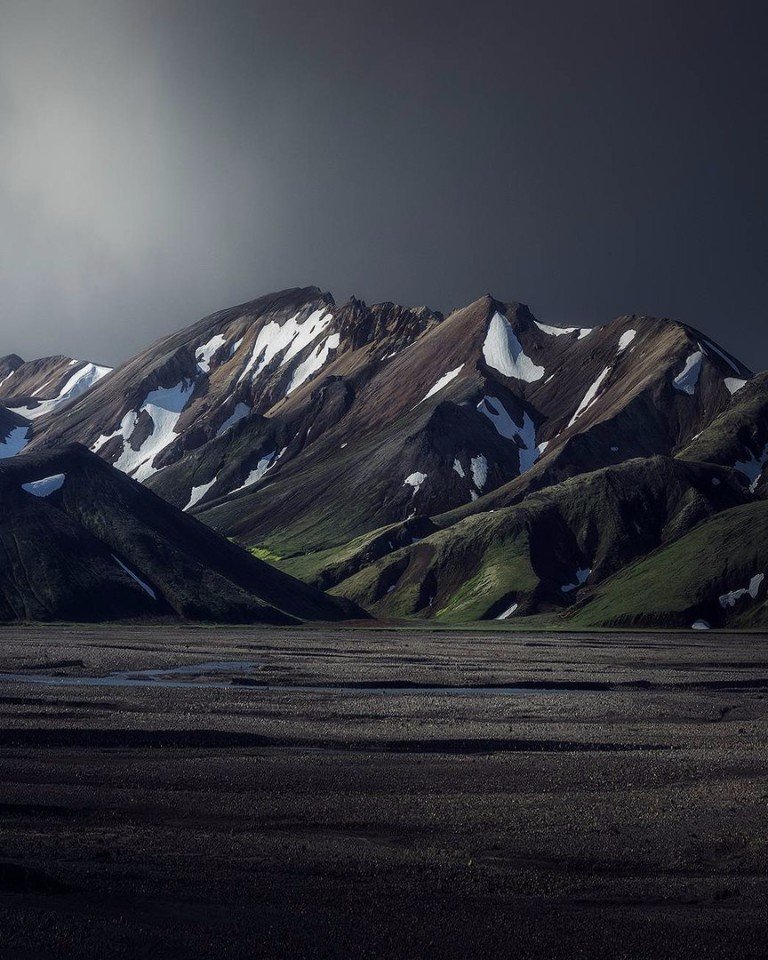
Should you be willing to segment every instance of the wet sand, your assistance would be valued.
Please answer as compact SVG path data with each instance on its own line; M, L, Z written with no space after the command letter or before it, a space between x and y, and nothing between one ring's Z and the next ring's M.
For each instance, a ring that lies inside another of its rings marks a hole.
M0 639L0 956L16 957L570 957L599 958L764 957L768 952L768 638L713 634L538 635L352 629L213 629L162 626L2 628Z

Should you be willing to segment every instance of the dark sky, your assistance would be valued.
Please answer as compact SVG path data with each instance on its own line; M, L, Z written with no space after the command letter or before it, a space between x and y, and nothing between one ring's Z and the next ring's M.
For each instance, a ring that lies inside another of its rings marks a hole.
M495 2L327 0L0 0L0 353L65 353L117 363L150 341L209 312L285 286L318 284L341 300L353 293L371 302L388 299L449 310L489 291L501 299L522 299L546 322L592 325L629 311L676 317L699 327L756 368L768 367L768 257L766 177L768 138L766 20L760 2L554 0Z

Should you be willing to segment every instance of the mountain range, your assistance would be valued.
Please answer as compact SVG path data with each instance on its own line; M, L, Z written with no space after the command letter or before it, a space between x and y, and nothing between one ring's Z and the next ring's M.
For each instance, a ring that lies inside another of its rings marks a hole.
M450 313L386 303L370 306L354 298L338 306L329 293L310 287L281 291L210 316L155 343L115 369L58 356L27 362L12 354L0 359L0 481L14 490L13 501L30 500L18 516L42 529L51 517L76 526L59 555L87 555L87 577L110 584L93 615L152 615L147 594L113 557L162 597L163 614L206 619L333 618L346 616L415 617L445 622L488 620L567 626L762 626L766 617L765 551L768 382L695 328L669 320L627 314L594 329L541 323L525 305L486 296ZM71 582L37 607L14 574L3 579L5 617L68 616ZM186 583L191 573L179 560L206 536L194 560L231 585L187 602L196 592L185 586L177 596L153 563L153 551L167 551L166 574ZM70 481L34 505L23 488L33 474L99 478ZM137 552L130 544L148 522L155 534L161 523L163 546ZM106 535L108 515L120 513L121 544ZM6 545L14 537L8 516L0 524ZM247 584L233 574L239 563L250 572ZM88 610L72 601L78 619ZM72 506L83 495L89 509ZM40 533L37 554L48 549Z

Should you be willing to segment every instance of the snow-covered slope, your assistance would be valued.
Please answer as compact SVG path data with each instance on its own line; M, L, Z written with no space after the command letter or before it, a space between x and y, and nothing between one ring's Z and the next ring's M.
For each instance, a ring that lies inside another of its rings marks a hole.
M111 368L90 362L59 356L49 357L26 362L14 354L0 358L0 399L7 408L28 420L36 420L57 410L70 401L86 392L99 381L111 372Z

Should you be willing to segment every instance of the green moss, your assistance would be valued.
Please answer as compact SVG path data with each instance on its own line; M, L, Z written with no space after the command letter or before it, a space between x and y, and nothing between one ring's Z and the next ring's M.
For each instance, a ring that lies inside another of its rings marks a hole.
M365 512L351 497L349 501L328 503L324 509L302 517L294 526L276 528L254 545L268 550L284 559L284 560L336 548L344 548L352 539L361 535L361 529L365 529L367 516Z
M493 604L510 593L532 591L539 581L530 564L528 537L526 533L521 533L513 539L492 544L484 554L481 567L474 576L464 582L461 586L442 606L437 615L437 619L449 621L468 621L481 619Z
M375 539L400 526L399 522L374 529L346 542L320 549L297 553L289 556L278 556L269 547L263 548L268 550L271 555L269 559L286 572L309 583L316 583L322 574L354 559L357 554L365 550Z
M267 548L258 546L249 547L249 551L253 556L276 565L280 565L281 557Z

